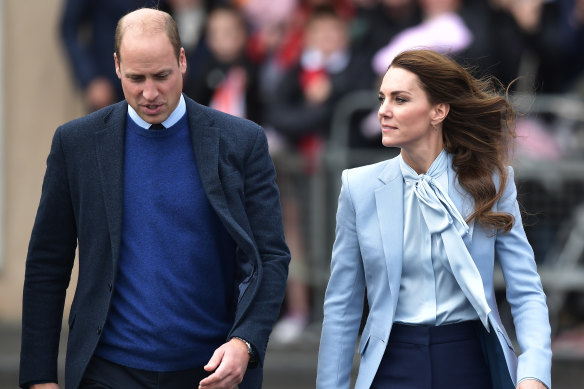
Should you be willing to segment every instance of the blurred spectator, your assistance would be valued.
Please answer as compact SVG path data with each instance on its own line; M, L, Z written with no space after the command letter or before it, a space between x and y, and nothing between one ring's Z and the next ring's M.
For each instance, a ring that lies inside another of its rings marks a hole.
M157 7L161 9L166 9L166 2L157 0L66 0L63 5L60 27L61 37L76 80L83 92L85 104L89 112L98 109L123 99L123 95L120 83L116 76L113 58L114 48L114 34L117 21L128 12L141 7Z
M270 0L233 0L243 11L253 27L249 45L250 52L257 63L263 62L271 56L275 55L281 67L285 69L296 62L302 49L304 29L315 7L330 6L342 15L350 16L352 8L348 0L281 0L277 2Z
M300 153L304 162L305 174L311 174L318 166L323 146L328 134L335 103L346 94L358 89L371 88L373 76L369 69L367 58L353 55L350 50L348 24L330 7L322 7L314 10L305 29L304 44L299 61L283 77L277 88L272 100L266 109L266 128L273 153L274 138L278 137L287 146ZM285 342L294 341L302 332L310 317L308 260L305 253L301 215L306 214L300 205L307 202L300 196L307 179L297 180L293 177L279 175L279 185L282 191L283 220L287 240L292 256L286 301L286 311L281 321L275 325L272 338L276 341Z
M242 10L252 25L248 45L248 49L253 62L259 65L269 64L274 70L279 75L297 61L302 45L302 30L304 26L303 16L296 12L298 5L298 0L281 0L277 2L270 0L251 0L243 1L235 1L240 4Z
M199 44L203 34L208 8L208 1L200 0L167 0L169 6L173 16L177 24L181 38L181 43L185 50L194 50Z
M353 54L350 49L347 23L331 8L326 7L316 10L305 29L305 40L300 59L284 76L276 88L278 92L273 98L266 112L268 126L273 128L290 144L298 147L307 137L325 139L328 133L332 113L335 103L349 92L360 89L369 89L373 87L373 75L367 64L367 59Z
M407 28L393 37L386 46L381 49L373 56L373 67L376 73L380 75L385 73L389 64L394 57L402 51L414 48L427 48L452 55L466 65L477 65L479 60L487 55L490 44L488 25L482 14L482 2L458 0L418 0L423 17L422 22L415 26Z
M568 69L570 73L567 91L578 95L580 99L584 99L584 0L565 0L561 2L564 21L561 25L569 50ZM561 355L568 355L574 357L584 357L584 294L580 292L572 292L567 295L565 306L562 312L559 334L552 341L552 349L554 353ZM576 200L570 204L563 198L562 206L566 209L567 216L559 220L573 220L570 227L575 234L579 231L583 231L582 227L584 222L583 197L584 190L581 179L577 179L570 184L577 189L570 188L562 188L561 193L566 193L571 189L575 194ZM584 142L584 123L580 122L578 126L572 127L574 136L571 140L571 146L576 145L575 152L572 157L583 158ZM581 250L576 262L581 266L584 259L584 254Z
M418 5L418 0L353 0L355 11L355 16L352 20L351 25L351 39L353 47L362 55L370 57L389 42L392 38L403 30L421 22L421 16Z
M572 31L566 29L568 22L563 10L566 0L488 0L491 7L491 24L490 29L493 35L492 55L495 59L496 64L491 70L503 83L508 83L516 78L520 77L514 88L519 91L528 92L558 93L566 90L569 86L573 72L570 68L570 42L572 38Z
M338 13L348 18L352 13L353 8L349 0L280 0L276 2L271 0L234 0L241 8L250 22L251 26L251 31L248 43L248 53L252 61L258 68L258 78L261 101L268 105L279 92L276 88L284 74L288 72L298 62L303 48L306 25L314 9L323 6L331 7Z
M185 51L188 65L185 77L187 80L200 72L201 65L206 61L210 54L204 37L205 27L207 16L210 9L215 3L224 3L224 1L214 0L166 0L169 6L170 11L177 24L181 38L181 43Z
M297 0L281 0L277 2L270 0L241 0L235 1L240 6L250 23L250 28L247 49L248 56L257 69L258 97L262 108L271 101L273 96L277 93L276 88L283 74L296 62L302 47L302 21L296 16ZM266 109L262 109L262 115L259 120L263 125L265 120L264 113ZM274 148L273 144L269 147Z
M258 94L256 90L256 69L246 57L247 31L247 22L239 9L224 4L213 9L207 17L205 39L210 55L202 58L199 65L200 71L189 75L185 83L184 91L197 102L236 116L243 117L258 121Z
M584 9L584 0L565 0L561 2L564 6L562 10L567 22L560 25L564 27L564 36L568 44L570 58L567 63L572 67L569 69L571 77L575 85L570 85L568 89L577 93L584 99Z

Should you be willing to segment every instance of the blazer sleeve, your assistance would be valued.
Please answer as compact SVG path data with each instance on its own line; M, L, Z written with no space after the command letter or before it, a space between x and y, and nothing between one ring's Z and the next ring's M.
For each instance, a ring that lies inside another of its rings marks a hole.
M22 333L20 371L20 386L35 381L57 382L57 359L66 291L70 280L77 240L76 227L67 177L67 169L61 142L61 133L58 129L53 140L42 188L42 193L30 241L27 255L23 296Z
M533 251L525 235L520 212L516 197L517 195L513 170L509 166L507 183L502 197L498 203L498 211L511 214L515 218L513 227L509 233L499 232L496 237L496 255L501 265L506 285L507 300L510 304L518 342L521 350L518 360L517 382L527 378L535 378L543 382L547 387L551 389L551 367L552 357L550 340L551 332L545 294L537 270Z
M250 153L246 157L244 173L244 200L245 214L261 263L261 275L256 275L260 281L252 301L245 300L249 293L245 292L239 303L247 306L243 319L236 326L228 337L240 337L250 342L258 354L259 364L263 364L269 336L273 325L279 315L286 288L290 255L284 236L281 209L274 166L268 151L267 139L261 127L257 126L258 131Z
M324 317L319 351L316 389L334 389L349 388L352 365L358 333L363 313L365 286L364 270L361 256L356 223L356 214L351 195L348 177L349 173L346 169L342 175L342 186L337 208L335 239L332 252L331 273L325 296L324 307Z

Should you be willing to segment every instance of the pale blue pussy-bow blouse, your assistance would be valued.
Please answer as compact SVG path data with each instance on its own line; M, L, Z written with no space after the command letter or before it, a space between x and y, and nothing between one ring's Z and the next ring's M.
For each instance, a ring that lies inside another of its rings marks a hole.
M434 161L426 174L418 174L399 156L400 165L404 181L404 231L402 275L394 322L421 325L440 325L470 320L480 319L487 329L487 316L490 310L487 304L480 275L463 241L463 237L468 233L468 226L448 195L448 155L444 149Z

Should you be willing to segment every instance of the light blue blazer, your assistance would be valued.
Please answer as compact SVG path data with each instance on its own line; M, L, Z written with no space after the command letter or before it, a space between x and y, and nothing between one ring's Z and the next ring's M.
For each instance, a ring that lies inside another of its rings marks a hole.
M342 173L342 184L337 213L336 237L332 253L331 274L324 301L324 316L318 360L317 389L338 389L349 388L353 358L363 311L364 295L367 290L369 312L358 348L360 363L355 389L365 389L370 387L384 354L393 323L400 285L403 256L403 195L404 185L398 159L394 158L377 164L346 170ZM510 213L515 217L515 224L509 233L495 232L473 222L469 223L470 233L465 242L482 277L486 298L491 310L489 316L491 340L496 350L489 355L488 360L494 380L511 378L514 385L526 378L536 378L551 389L551 362L550 329L546 299L536 268L533 252L525 235L516 198L516 190L512 168L508 168L508 181L502 197L494 206L494 211ZM518 358L501 321L494 294L493 275L495 257L499 260L505 278L507 298L511 308L521 353ZM472 213L474 206L471 196L463 191L457 181L449 155L448 173L450 197L465 219ZM492 387L500 389L502 384L494 382Z

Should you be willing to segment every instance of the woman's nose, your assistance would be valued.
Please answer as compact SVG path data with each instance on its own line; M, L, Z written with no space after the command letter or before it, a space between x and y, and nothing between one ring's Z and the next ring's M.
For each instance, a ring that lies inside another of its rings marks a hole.
M392 111L390 106L385 100L380 106L378 110L378 113L380 117L383 116L392 116Z

